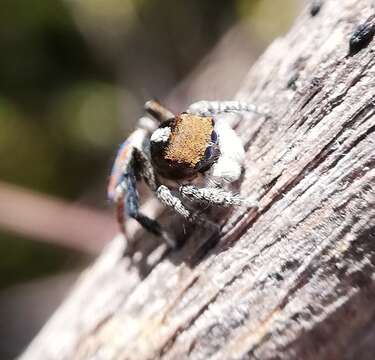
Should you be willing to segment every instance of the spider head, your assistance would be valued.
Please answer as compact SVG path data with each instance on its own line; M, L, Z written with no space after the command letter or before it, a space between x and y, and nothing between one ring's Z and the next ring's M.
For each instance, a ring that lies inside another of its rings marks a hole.
M162 123L159 127L152 135L150 140L152 161L158 172L163 176L167 178L176 180L194 178L199 172L203 172L210 168L217 159L220 154L217 142L217 136L214 130L214 120L210 117L203 117L186 113L182 113L171 119Z

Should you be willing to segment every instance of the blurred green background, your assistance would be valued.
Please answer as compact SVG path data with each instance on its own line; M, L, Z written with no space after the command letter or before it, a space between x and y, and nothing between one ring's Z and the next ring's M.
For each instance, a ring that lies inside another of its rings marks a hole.
M95 252L87 252L78 238L74 246L64 242L64 234L57 241L49 240L48 235L38 236L43 226L34 220L22 230L17 230L17 224L24 221L21 209L26 209L19 194L25 189L31 190L35 196L29 204L38 213L40 199L47 195L51 201L63 199L65 204L76 204L94 210L106 219L112 215L106 200L105 191L107 176L117 147L132 129L136 120L142 113L142 104L151 97L165 99L172 90L197 68L231 28L241 25L241 35L249 36L249 56L231 50L231 57L242 56L247 67L269 42L286 31L295 17L299 4L298 0L193 0L189 1L151 0L2 0L0 16L0 202L0 214L5 220L0 225L0 305L12 303L15 285L18 291L29 281L52 275L79 270ZM9 333L14 337L20 337L9 344L0 331L0 358L11 358L23 349L42 321L36 320L36 325L24 334L17 333L17 326ZM10 184L17 185L10 196L1 197L2 191ZM69 228L69 220L59 213L56 217ZM17 313L16 307L6 321L16 321ZM221 71L220 80L232 76ZM179 102L168 104L173 108ZM8 226L7 221L16 225ZM51 227L51 232L59 231Z

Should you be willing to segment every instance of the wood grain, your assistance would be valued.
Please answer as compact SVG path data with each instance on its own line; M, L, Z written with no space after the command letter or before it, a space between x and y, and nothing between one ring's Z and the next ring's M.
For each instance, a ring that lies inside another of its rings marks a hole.
M132 247L133 263L124 254L124 243L121 237L115 238L94 265L83 275L70 296L27 349L21 359L267 359L373 359L375 348L375 109L375 42L372 41L354 54L349 53L349 41L357 26L367 21L375 10L371 0L325 0L317 11L305 8L288 34L276 40L252 68L238 94L239 99L251 101L270 112L271 118L244 116L236 126L247 148L247 169L239 189L243 195L260 194L260 210L237 209L217 219L223 224L219 235L192 228L188 228L185 245L178 251L168 252L143 233Z

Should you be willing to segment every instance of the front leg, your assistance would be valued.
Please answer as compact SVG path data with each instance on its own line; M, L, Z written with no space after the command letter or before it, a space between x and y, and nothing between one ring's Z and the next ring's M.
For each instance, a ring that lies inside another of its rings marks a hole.
M156 195L159 200L166 206L172 209L185 218L189 220L193 217L192 213L183 205L180 199L171 192L171 190L164 185L160 185L157 189L156 191Z
M124 174L123 186L126 190L123 196L121 196L117 202L117 216L123 230L124 218L125 218L124 214L136 220L143 228L157 236L161 236L167 243L171 248L176 248L176 243L161 226L157 221L150 218L140 212L139 207L139 199L138 192L136 186L136 179L133 173L128 174Z
M207 101L203 100L191 104L187 110L188 113L195 114L201 116L213 116L222 113L245 112L252 112L258 114L262 114L255 105L246 102L233 100L234 101Z
M258 208L258 202L250 199L245 199L240 196L216 187L211 187L199 188L193 185L183 185L179 187L179 191L181 195L189 199L194 201L205 202L211 205L217 205L226 207L231 206L245 206L254 208Z
M180 199L175 195L171 191L171 190L164 185L160 185L157 190L156 193L157 198L166 206L170 207L179 214L191 222L194 222L202 225L208 227L218 230L218 226L200 214L200 216L186 208Z
M161 123L168 120L173 119L175 115L168 109L162 105L156 100L154 99L155 100L150 100L145 103L145 110L151 115L158 121Z

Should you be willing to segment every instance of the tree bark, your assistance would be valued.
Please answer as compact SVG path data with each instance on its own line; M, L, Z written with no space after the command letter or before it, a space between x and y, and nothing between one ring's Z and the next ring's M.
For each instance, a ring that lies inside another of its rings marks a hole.
M270 112L271 118L244 115L236 127L247 147L246 171L239 190L244 197L260 193L260 207L257 211L238 208L224 215L213 214L222 225L219 235L190 227L181 250L170 251L143 233L132 247L133 261L124 254L124 242L120 236L114 239L97 261L81 278L72 293L24 353L21 359L227 359L373 359L375 351L375 107L375 75L373 2L365 0L327 0L322 3L315 1L306 7L289 33L274 42L251 70L237 97L257 104Z

